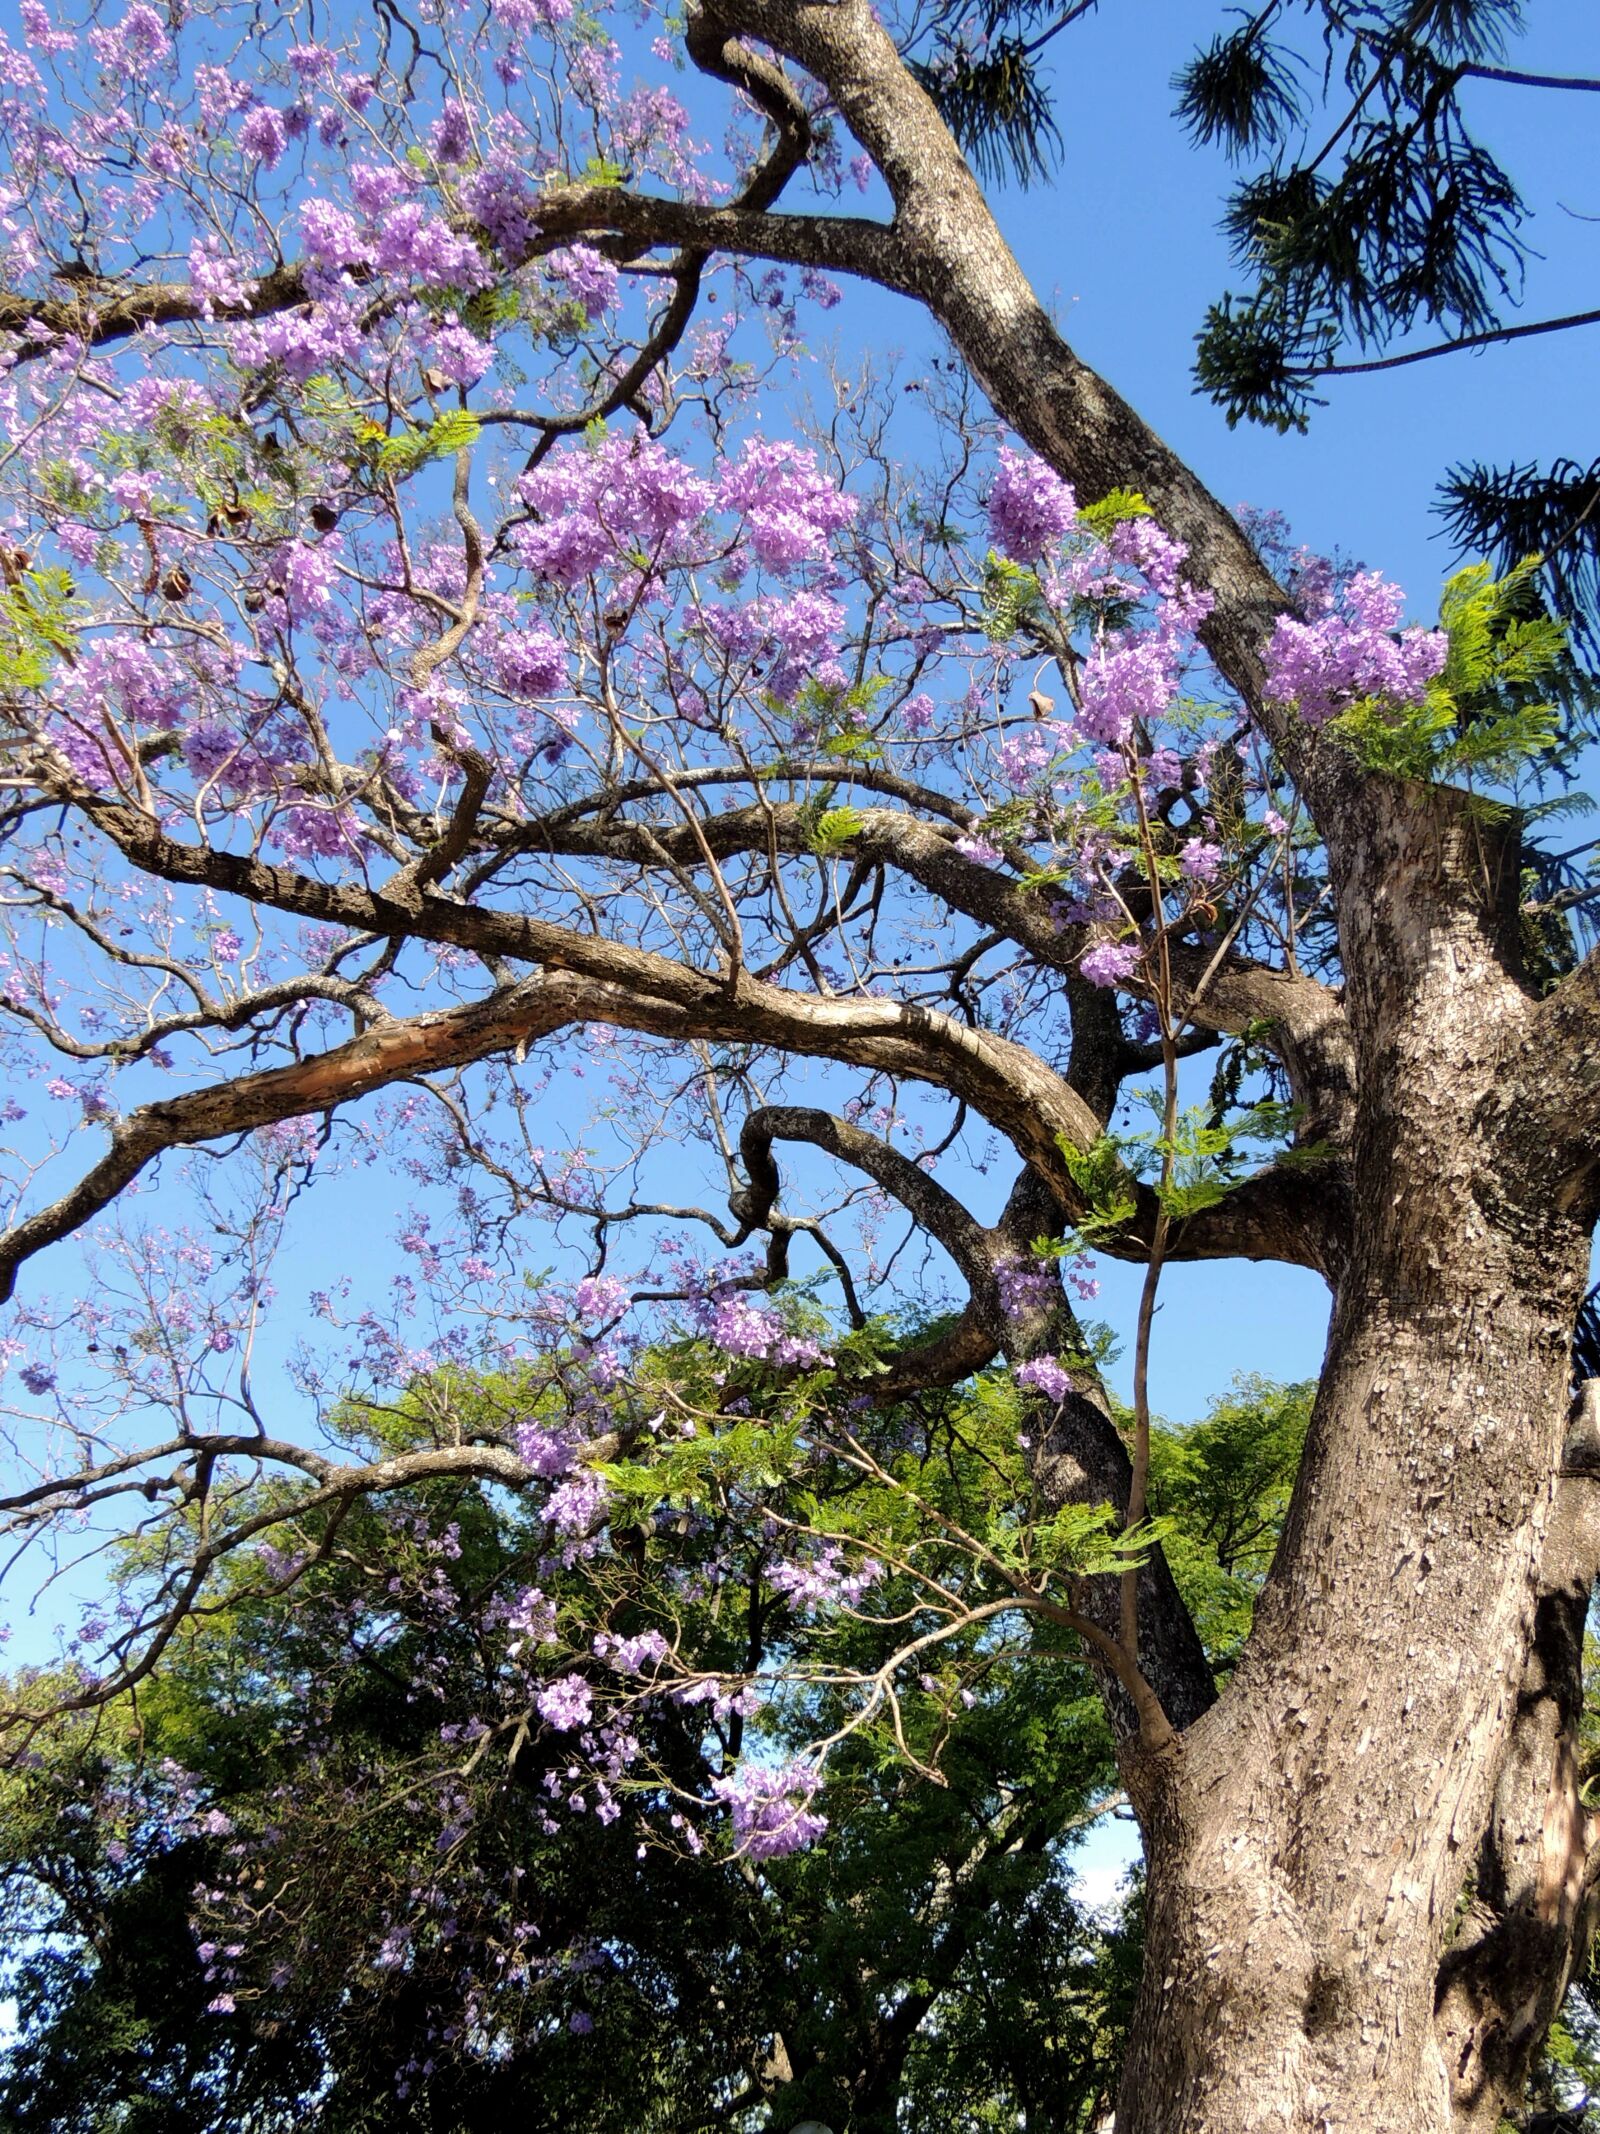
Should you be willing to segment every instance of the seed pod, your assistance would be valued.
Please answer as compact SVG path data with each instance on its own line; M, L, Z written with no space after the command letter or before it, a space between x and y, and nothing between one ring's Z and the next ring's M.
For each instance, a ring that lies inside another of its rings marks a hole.
M183 601L192 589L192 579L190 573L181 565L175 565L166 572L161 581L160 590L163 598L174 603Z

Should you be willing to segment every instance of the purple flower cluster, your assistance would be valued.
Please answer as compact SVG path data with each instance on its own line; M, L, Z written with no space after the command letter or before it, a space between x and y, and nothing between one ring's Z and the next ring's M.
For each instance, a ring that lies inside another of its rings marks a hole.
M1155 630L1138 633L1112 633L1095 644L1084 663L1081 682L1082 700L1079 723L1086 737L1109 748L1121 748L1139 723L1153 724L1165 714L1177 692L1179 680L1178 646L1166 631Z
M509 695L529 699L545 698L562 690L568 682L568 653L561 640L541 624L524 629L507 631L495 641L490 657L497 684Z
M573 1441L559 1431L534 1422L527 1422L517 1426L514 1440L517 1453L536 1476L552 1479L567 1473L574 1465L576 1453Z
M597 446L568 448L521 481L520 494L541 522L519 527L513 539L518 556L529 570L568 586L640 549L657 552L703 520L715 501L715 490L641 428L632 437L611 433Z
M1112 987L1122 982L1140 965L1143 953L1141 944L1135 941L1121 942L1101 942L1088 949L1079 959L1079 974L1090 983L1102 987Z
M615 265L588 245L575 244L551 252L546 261L547 270L563 285L568 296L581 304L589 322L598 321L616 304L618 289L618 271Z
M581 1675L570 1673L556 1679L536 1695L535 1706L540 1716L549 1726L559 1731L571 1731L588 1723L592 1713L592 1688Z
M802 562L825 559L829 535L854 523L858 508L857 500L844 494L818 469L814 453L792 442L757 438L747 441L738 461L721 475L720 492L723 504L744 514L752 546L761 564L782 571Z
M513 157L496 157L489 159L462 182L460 193L462 203L481 225L499 255L507 266L519 266L527 259L537 232L537 196L527 176ZM502 9L512 0L501 0Z
M1222 868L1224 854L1219 844L1194 837L1186 842L1179 853L1179 867L1183 876L1198 884L1206 884L1215 880Z
M1012 560L1026 565L1035 562L1077 523L1077 507L1073 489L1040 459L1002 446L999 453L999 467L988 501L988 525L995 547Z
M287 145L287 133L282 115L272 107L258 103L247 112L237 131L237 145L241 153L264 165L269 170L273 169L281 158Z
M223 253L220 239L212 232L198 239L190 247L187 263L191 283L205 301L208 316L217 304L227 308L241 306L248 301L255 285L253 278L243 272L236 260Z
M1047 1309L1059 1295L1059 1283L1053 1269L1036 1259L1022 1259L1013 1257L1000 1262L996 1269L997 1286L1002 1309L1009 1318L1023 1318L1038 1310Z
M557 1533L575 1538L586 1537L601 1518L609 1501L610 1490L603 1477L590 1468L581 1468L553 1490L546 1506L546 1518Z
M281 313L257 322L244 323L234 330L232 346L236 360L244 367L279 366L295 383L303 383L322 372L357 362L362 348L362 327L357 307L345 298L313 303L308 309Z
M421 202L409 201L394 206L379 222L372 260L381 272L436 285L474 289L487 279L484 261L476 245L454 233L440 218L428 216Z
M611 1320L627 1307L630 1292L624 1283L611 1276L600 1275L583 1278L577 1285L574 1294L574 1306L579 1317L585 1320Z
M841 1559L838 1543L829 1543L807 1560L775 1563L767 1571L768 1583L785 1598L790 1608L811 1618L824 1608L854 1605L864 1592L883 1577L883 1564L867 1556L852 1570Z
M1037 1390L1053 1401L1060 1402L1073 1387L1070 1372L1056 1355L1043 1354L1029 1359L1015 1369L1014 1378L1019 1385Z
M669 1651L667 1641L660 1631L651 1629L629 1638L618 1638L608 1633L601 1633L593 1640L593 1648L597 1656L606 1660L619 1673L638 1674L659 1664Z
M1375 698L1396 706L1419 703L1443 667L1448 647L1443 633L1420 628L1398 629L1405 601L1399 588L1373 572L1360 572L1344 583L1330 583L1323 610L1308 622L1279 616L1266 652L1268 699L1297 708L1307 723L1319 726L1360 700Z
M697 1314L710 1341L729 1355L781 1365L807 1367L830 1362L830 1356L817 1342L792 1334L778 1313L757 1306L736 1292L723 1292Z
M827 1828L827 1818L809 1808L822 1780L814 1766L798 1760L772 1768L744 1762L728 1777L712 1781L711 1792L729 1808L737 1852L753 1860L762 1861L786 1856L807 1846Z
M508 1647L513 1657L517 1656L525 1643L550 1644L556 1642L555 1603L540 1587L532 1586L527 1588L505 1609L503 1619L506 1628L513 1633L514 1642Z

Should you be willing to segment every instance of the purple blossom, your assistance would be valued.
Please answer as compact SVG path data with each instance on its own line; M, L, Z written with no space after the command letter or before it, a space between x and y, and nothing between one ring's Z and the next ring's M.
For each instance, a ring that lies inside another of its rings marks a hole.
M527 258L537 230L537 197L522 169L511 158L492 158L462 181L459 195L468 212L476 217L504 262L511 267L522 264ZM502 11L512 0L499 0Z
M626 1286L612 1276L588 1276L578 1283L574 1295L575 1310L582 1319L612 1319L627 1306L629 1295Z
M525 1642L548 1644L556 1642L555 1603L540 1587L530 1586L524 1590L505 1611L505 1627L518 1638L509 1649L515 1657Z
M581 1675L570 1673L553 1681L536 1695L535 1704L540 1717L550 1726L559 1731L570 1731L588 1723L592 1712L592 1693L590 1685Z
M766 1573L771 1586L785 1598L792 1609L811 1617L824 1607L853 1606L862 1594L883 1576L883 1566L873 1558L864 1558L853 1571L841 1562L838 1543L829 1543L808 1560L774 1563Z
M112 30L91 30L90 43L96 59L109 69L123 71L135 78L142 78L169 53L170 41L157 9L141 1L127 9L119 23Z
M547 270L564 285L568 296L582 305L587 318L591 323L603 317L617 302L618 268L591 247L582 243L556 249L546 259Z
M479 338L451 312L434 329L430 339L430 352L434 366L452 383L466 388L481 379L494 359L493 343Z
M523 35L533 28L553 28L568 20L572 12L572 0L490 0L490 11L493 19L515 35Z
M630 1638L614 1639L603 1635L595 1640L596 1654L609 1659L609 1664L619 1672L637 1674L658 1664L667 1655L669 1648L664 1636L659 1630L651 1629Z
M363 346L359 313L351 303L341 300L314 303L308 311L287 312L258 322L247 322L234 329L233 350L237 360L246 367L278 364L290 378L301 384L323 371L356 362Z
M956 838L953 848L964 857L976 864L992 868L1002 864L1004 856L1000 849L984 837L968 833Z
M1344 583L1330 580L1324 610L1308 623L1280 615L1266 651L1266 692L1270 700L1296 708L1309 725L1320 725L1362 699L1376 699L1397 706L1419 703L1443 667L1448 648L1443 633L1416 628L1397 631L1404 604L1401 589L1372 572L1360 572Z
M486 279L483 259L476 245L452 231L441 219L428 217L421 202L406 201L390 209L380 220L374 246L374 263L385 273L417 279L425 283L455 287L476 287Z
M277 110L265 104L256 104L247 112L238 129L237 141L240 151L261 163L269 170L273 169L281 158L287 144L287 134L283 118Z
M792 1334L777 1313L757 1306L736 1292L725 1292L713 1300L705 1328L710 1340L727 1354L780 1365L807 1367L832 1361L817 1342Z
M835 641L845 622L844 611L828 594L805 590L786 600L764 599L751 604L751 618L756 628L779 647L780 656L768 678L769 691L782 702L789 702L807 675L826 680L835 649Z
M723 504L744 514L752 545L760 561L770 569L785 570L802 561L820 561L826 556L828 536L854 523L859 502L843 493L818 469L814 453L794 443L756 438L747 441L738 461L724 471L719 485Z
M337 535L316 544L299 541L291 544L281 555L285 595L291 619L298 622L324 611L332 605L337 576L335 563Z
M429 138L434 156L441 163L463 163L472 151L472 132L469 116L465 107L456 98L446 98L441 116L429 129Z
M926 732L932 724L935 708L933 701L927 694L919 692L907 698L901 708L901 719L907 733L918 734Z
M821 1783L821 1774L810 1764L796 1760L775 1768L744 1762L730 1776L712 1781L712 1793L729 1807L737 1852L755 1861L780 1858L807 1846L827 1828L827 1818L809 1807Z
M299 211L303 248L306 257L314 266L335 271L357 264L369 264L373 256L372 247L349 212L326 199L313 198L302 203Z
M352 810L347 807L297 805L286 808L275 816L271 828L271 841L290 858L348 858L363 844L365 834Z
M575 1538L584 1538L599 1521L610 1499L610 1489L603 1477L591 1468L581 1468L552 1492L546 1506L546 1517L557 1533Z
M1028 1360L1016 1368L1014 1378L1019 1385L1037 1390L1053 1401L1060 1402L1072 1388L1071 1374L1056 1355L1042 1354Z
M1122 747L1138 722L1154 722L1164 714L1178 691L1178 668L1175 644L1164 632L1150 631L1138 634L1115 632L1094 645L1085 661L1081 679L1082 702L1079 722L1086 737L1110 748Z
M1054 1270L1036 1259L1022 1259L1013 1257L1001 1261L996 1268L996 1281L1002 1309L1009 1318L1022 1318L1050 1306L1059 1294L1059 1283Z
M522 499L540 515L541 524L520 526L513 538L517 553L527 568L568 586L641 548L652 551L685 533L705 516L714 500L713 488L641 428L631 437L611 433L598 446L567 448L519 483Z
M337 55L324 46L313 43L291 47L287 55L287 65L304 83L316 83L335 72L338 64Z
M206 303L208 317L215 306L236 307L248 302L255 285L253 277L243 272L235 259L222 254L221 239L209 233L191 244L187 261L191 282Z
M541 624L521 630L505 632L495 643L490 657L497 683L507 694L530 699L545 698L565 688L568 678L566 649L559 639Z
M42 0L21 0L19 12L26 40L31 47L48 55L71 49L76 40L70 32L55 29Z
M1221 871L1223 860L1222 848L1218 844L1195 838L1187 841L1179 853L1180 872L1192 881L1203 884L1213 881Z
M1115 986L1127 978L1141 964L1143 947L1136 941L1098 943L1085 952L1079 960L1079 974L1091 984L1103 987Z
M573 1466L576 1456L576 1449L572 1441L559 1431L534 1422L527 1422L517 1426L514 1437L517 1454L538 1477L552 1479L567 1473Z
M1078 515L1073 489L1040 459L1002 446L999 453L999 467L988 502L989 529L995 546L1014 562L1033 563L1074 527Z
M1183 775L1183 762L1177 751L1169 747L1162 746L1152 750L1143 765L1143 774L1148 790L1154 793L1181 789Z
M1169 535L1152 517L1138 516L1119 521L1112 530L1109 545L1115 559L1136 568L1155 592L1167 598L1176 596L1179 589L1179 568L1188 555L1187 545Z

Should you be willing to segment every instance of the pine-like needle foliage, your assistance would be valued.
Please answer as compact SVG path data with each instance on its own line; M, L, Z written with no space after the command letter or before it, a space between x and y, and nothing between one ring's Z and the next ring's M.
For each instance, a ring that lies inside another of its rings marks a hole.
M1050 175L1063 144L1055 121L1045 63L1049 43L1068 22L1093 9L1094 0L1052 8L1036 0L992 0L977 9L941 6L919 54L911 56L911 67L981 177L993 184L1010 178L1024 188Z
M1460 85L1503 57L1506 35L1521 25L1516 0L1369 0L1351 6L1347 0L1273 0L1261 13L1213 39L1177 77L1180 116L1196 142L1220 143L1234 159L1248 163L1225 213L1235 256L1252 286L1215 304L1199 337L1198 381L1230 415L1287 429L1305 427L1317 376L1343 345L1370 351L1420 323L1440 326L1453 336L1489 331L1521 284L1523 203L1510 176L1468 127L1460 105ZM1309 18L1321 58L1303 36Z
M1520 555L1537 554L1545 558L1547 584L1554 608L1571 621L1574 637L1591 660L1600 659L1600 460L1599 456L1585 466L1567 457L1544 469L1533 463L1499 469L1476 462L1452 468L1442 486L1438 508L1457 550L1492 554L1503 568Z

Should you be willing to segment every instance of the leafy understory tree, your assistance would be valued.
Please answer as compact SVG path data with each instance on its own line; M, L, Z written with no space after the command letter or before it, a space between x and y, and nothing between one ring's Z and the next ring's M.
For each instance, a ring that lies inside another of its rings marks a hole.
M1564 749L1563 648L1520 569L1453 580L1440 630L1411 625L1391 584L1255 540L1064 342L1019 272L922 77L919 31L856 0L719 0L636 30L554 0L320 14L210 0L175 19L143 3L69 22L29 0L5 57L3 698L6 946L0 1009L16 1076L5 1237L17 1562L45 1573L129 1518L147 1566L58 1672L12 1699L16 1748L147 1686L238 1565L287 1588L379 1499L443 1479L530 1496L554 1567L626 1565L654 1529L824 1457L874 1502L871 1530L778 1507L791 1590L846 1609L901 1581L900 1636L809 1675L649 1644L546 1650L544 1601L525 1603L529 1697L464 1748L462 1766L568 1734L585 1816L639 1792L686 1847L708 1796L645 1739L647 1707L707 1708L730 1729L712 1792L746 1858L781 1856L817 1833L820 1773L874 1727L933 1773L906 1687L992 1623L1050 1627L1092 1670L1146 1849L1145 1962L1116 2112L1124 2134L1358 2126L1384 2134L1491 2128L1519 2103L1588 1931L1590 1826L1580 1792L1581 1628L1598 1545L1567 1382L1596 1209L1596 965L1523 897L1541 766ZM1162 1269L1198 1257L1314 1268L1334 1296L1328 1352L1272 1571L1221 1688L1151 1519L1163 1486L1147 1381ZM306 1197L359 1166L417 1196L388 1292L329 1282L290 1382L267 1397L257 1370L277 1245ZM912 404L842 369L810 427L772 421L838 272L919 302L955 344ZM979 1518L898 1475L882 1422L1003 1362L1023 1404ZM1142 1265L1131 1414L1119 1418L1074 1311L1088 1249ZM744 1754L732 1722L810 1695L841 1707L792 1762ZM542 1218L591 1254L584 1280L524 1279ZM711 1345L723 1383L652 1362L670 1336ZM420 1397L392 1450L340 1437ZM575 1132L570 1067L604 1083L596 1119ZM1212 1098L1193 1106L1185 1062L1221 1048ZM659 71L682 60L709 112L686 111Z
M888 1567L841 1599L822 1552L796 1553L797 1512L845 1537L893 1530L884 1490L821 1452L753 1485L748 1474L696 1495L693 1516L656 1517L623 1551L550 1564L543 1506L450 1477L355 1505L329 1546L329 1513L291 1519L228 1561L214 1613L186 1618L168 1664L143 1692L49 1731L9 1773L0 1803L0 1876L17 2028L0 2088L0 2114L16 2131L101 2125L119 2109L189 2129L295 2125L315 2103L319 2126L489 2127L513 2109L528 2126L679 2128L692 2101L716 2124L785 2128L809 2115L857 2129L1096 2125L1112 2096L1137 1968L1137 1920L1086 1913L1063 1872L1073 1844L1121 1799L1098 1698L1067 1637L1044 1620L967 1624L901 1687L902 1728L939 1779L922 1783L888 1725L852 1729L809 1804L828 1832L809 1848L731 1843L716 1801L719 1772L742 1751L784 1765L851 1708L829 1681L882 1664L919 1597L914 1582ZM1299 1455L1310 1390L1248 1383L1188 1431L1157 1430L1153 1475L1183 1589L1219 1668L1235 1658ZM898 1488L926 1497L925 1529L944 1519L986 1526L1021 1494L1014 1391L993 1371L968 1389L888 1412L874 1429ZM607 1801L591 1765L595 1743L547 1687L577 1670L597 1707L631 1705L659 1781ZM791 1693L748 1718L736 1703L639 1692L671 1650L683 1670L726 1683L780 1668ZM346 1417L350 1445L378 1456L413 1442L439 1387L419 1388L394 1418ZM664 1362L678 1384L709 1376L718 1357L680 1348ZM159 1571L137 1546L119 1568L128 1592ZM742 1382L758 1413L773 1383L748 1366ZM11 1689L44 1702L60 1685L38 1676ZM683 1809L675 1837L657 1795Z

